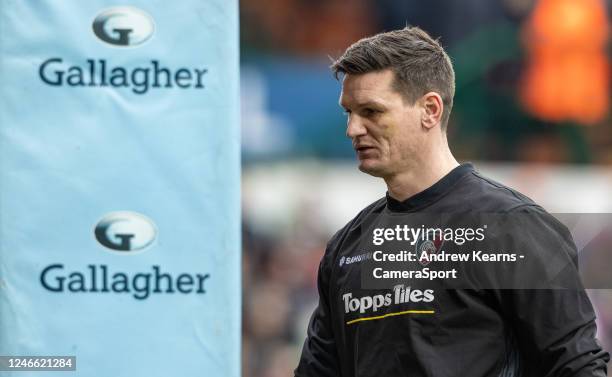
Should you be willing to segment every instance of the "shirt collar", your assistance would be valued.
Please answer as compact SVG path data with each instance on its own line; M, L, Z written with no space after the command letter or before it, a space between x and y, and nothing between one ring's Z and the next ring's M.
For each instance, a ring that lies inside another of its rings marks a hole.
M389 210L398 212L411 211L421 208L438 200L443 196L465 175L475 170L471 163L463 163L455 168L431 186L428 188L414 195L403 201L399 201L391 197L388 192L386 194L387 206Z

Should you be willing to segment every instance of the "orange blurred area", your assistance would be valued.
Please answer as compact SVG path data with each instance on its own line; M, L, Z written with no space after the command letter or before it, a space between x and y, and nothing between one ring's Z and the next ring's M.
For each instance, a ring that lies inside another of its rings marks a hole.
M604 5L601 0L540 0L524 27L524 43L528 52L527 67L523 75L520 94L523 105L531 113L542 119L555 122L572 121L584 125L593 125L604 120L607 115L610 102L610 88L609 60L605 50L609 33L609 25Z

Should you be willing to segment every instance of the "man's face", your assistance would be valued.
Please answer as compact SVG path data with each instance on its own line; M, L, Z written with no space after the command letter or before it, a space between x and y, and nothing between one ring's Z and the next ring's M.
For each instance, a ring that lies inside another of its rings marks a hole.
M340 103L347 113L347 135L351 140L358 157L360 170L371 175L384 178L389 178L417 165L418 153L426 147L425 131L421 125L421 118L422 112L418 100L413 107L392 86L396 74L390 70L383 70L359 75L348 74L344 77Z

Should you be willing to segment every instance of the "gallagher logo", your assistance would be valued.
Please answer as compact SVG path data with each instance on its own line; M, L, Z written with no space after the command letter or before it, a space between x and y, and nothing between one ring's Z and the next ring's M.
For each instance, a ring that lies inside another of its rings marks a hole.
M164 90L205 89L204 81L207 76L208 69L204 67L174 67L163 64L159 59L151 59L145 62L134 62L127 65L119 65L104 58L84 57L84 62L78 63L60 56L50 56L40 63L38 73L42 82L47 85L60 88L64 87L86 89L103 87L121 90L129 90L138 95L148 94L152 90ZM151 39L155 31L155 25L151 15L137 8L125 6L118 6L102 10L93 20L92 27L95 36L107 45L123 48L137 47Z
M102 41L111 45L121 47L134 47L142 44L152 37L155 27L152 17L145 12L135 7L120 6L106 9L99 14L93 21L92 26L94 34Z
M100 220L95 227L94 233L97 241L106 248L116 251L126 252L142 250L151 245L156 237L157 231L155 225L150 219L143 215L138 213L126 211L109 213Z

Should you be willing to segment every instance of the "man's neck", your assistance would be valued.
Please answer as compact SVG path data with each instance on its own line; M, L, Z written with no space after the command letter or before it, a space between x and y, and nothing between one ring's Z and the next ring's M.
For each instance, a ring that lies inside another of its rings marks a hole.
M425 190L433 185L459 165L459 164L449 151L441 156L439 154L437 159L433 159L425 163L418 164L418 167L406 170L385 179L389 194L393 198L399 201L403 201Z

